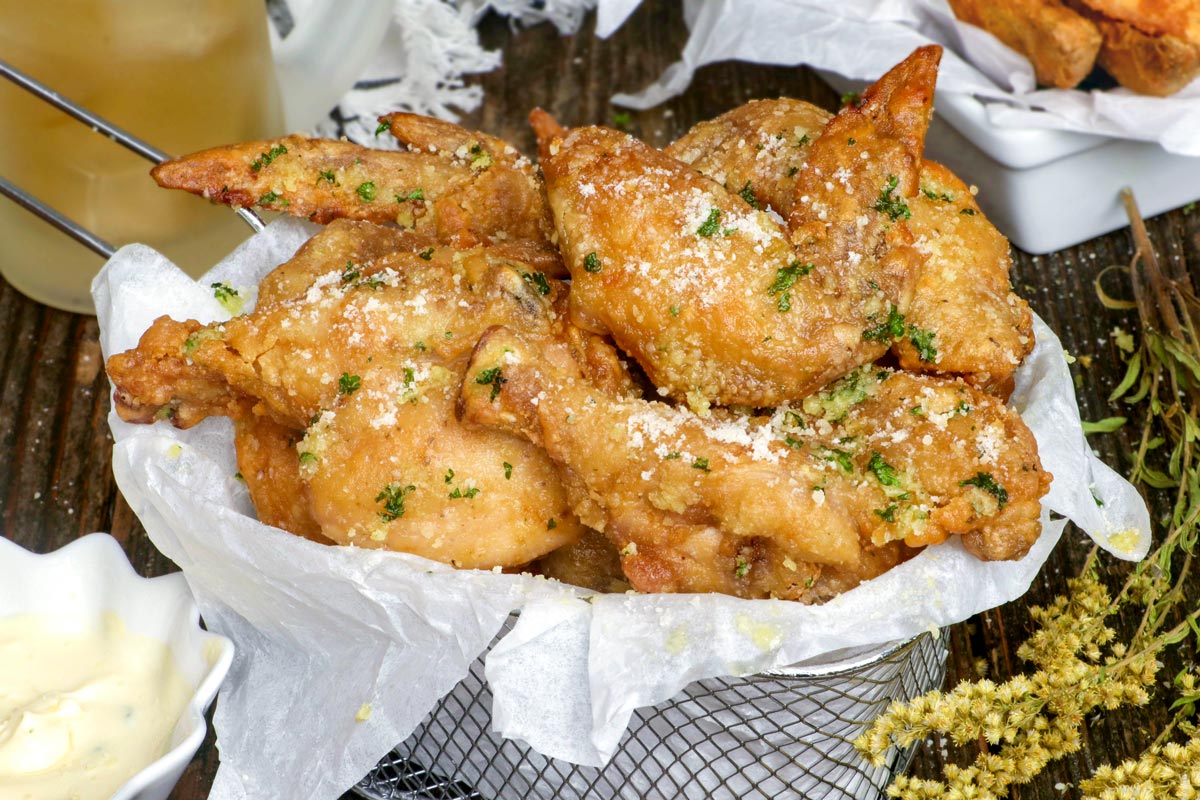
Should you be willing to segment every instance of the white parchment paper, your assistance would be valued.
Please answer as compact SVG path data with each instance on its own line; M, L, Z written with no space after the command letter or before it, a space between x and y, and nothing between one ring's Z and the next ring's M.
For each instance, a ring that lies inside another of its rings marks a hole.
M257 523L235 465L230 421L214 418L183 432L165 422L135 427L112 416L115 479L156 546L183 569L209 628L234 639L239 652L214 716L222 761L211 796L216 800L326 800L338 797L404 738L469 669L513 610L522 612L515 628L490 652L485 671L494 696L493 729L551 756L599 766L612 756L634 708L664 701L693 680L719 675L746 674L818 658L836 649L892 641L956 622L1022 595L1058 539L1068 517L1121 558L1141 558L1150 541L1148 513L1136 490L1094 457L1084 440L1067 365L1058 338L1038 319L1036 350L1019 372L1013 401L1037 435L1044 467L1057 476L1045 503L1042 537L1022 562L982 563L952 542L932 548L886 574L819 607L709 595L596 595L535 577L460 570L406 554L319 545ZM105 356L133 347L151 320L162 314L211 322L228 316L211 294L214 279L246 290L293 253L316 228L287 218L256 235L201 280L193 282L155 251L137 244L120 249L93 285Z
M1001 127L1058 129L1155 142L1171 153L1200 156L1200 78L1167 99L1144 96L1123 88L1091 91L1037 88L1030 63L987 32L956 20L944 0L683 0L690 36L680 61L668 69L657 83L637 94L617 95L614 103L645 109L685 90L698 67L728 59L783 66L804 64L859 80L873 81L921 44L938 43L946 48L938 78L938 93L961 93L984 99L990 122ZM642 0L599 0L597 33L604 37L616 31Z

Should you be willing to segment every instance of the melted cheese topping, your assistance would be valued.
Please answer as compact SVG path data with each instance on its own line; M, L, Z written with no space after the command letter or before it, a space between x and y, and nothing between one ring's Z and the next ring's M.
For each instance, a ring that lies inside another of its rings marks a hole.
M182 677L167 647L158 640L130 633L115 615L107 614L98 629L85 629L60 619L37 615L21 615L0 619L0 800L107 800L127 780L166 752L171 734L193 691Z

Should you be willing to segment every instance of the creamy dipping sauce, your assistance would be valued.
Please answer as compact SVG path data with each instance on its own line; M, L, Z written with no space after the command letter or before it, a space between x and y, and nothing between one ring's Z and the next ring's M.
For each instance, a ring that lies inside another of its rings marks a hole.
M27 615L0 618L0 800L108 800L124 782L165 753L173 729L194 690L181 676L168 647L160 641L129 632L118 617L108 613L97 630L51 616Z

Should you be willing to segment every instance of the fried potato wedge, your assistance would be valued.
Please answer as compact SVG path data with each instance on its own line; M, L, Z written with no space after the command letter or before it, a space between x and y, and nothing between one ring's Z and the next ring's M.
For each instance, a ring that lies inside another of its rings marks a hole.
M1103 38L1098 61L1119 83L1137 92L1157 96L1165 96L1175 93L1193 81L1200 72L1200 5L1188 0L1074 0L1074 4L1097 25Z
M1101 47L1102 36L1096 25L1059 0L1008 0L1004 2L993 2L989 0L949 0L954 14L963 21L984 29L1014 50L1028 58L1032 65L1039 84L1063 88L1074 88L1092 71Z

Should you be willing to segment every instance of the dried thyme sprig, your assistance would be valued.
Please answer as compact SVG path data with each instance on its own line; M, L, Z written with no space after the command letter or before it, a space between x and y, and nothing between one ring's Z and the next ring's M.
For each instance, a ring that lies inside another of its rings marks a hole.
M1161 545L1134 569L1114 600L1096 575L1097 552L1094 548L1081 575L1068 583L1069 594L1056 598L1048 607L1029 610L1039 628L1017 652L1038 669L999 684L990 681L964 682L948 693L933 692L890 708L854 744L873 763L880 763L890 745L909 746L938 731L960 744L982 741L981 751L971 766L945 765L942 781L899 776L887 791L899 798L997 798L1006 796L1012 785L1030 781L1051 761L1079 750L1083 720L1095 710L1147 703L1165 650L1193 638L1200 648L1200 599L1186 596L1184 586L1192 567L1200 517L1200 469L1195 448L1200 437L1200 303L1186 274L1166 275L1156 257L1130 192L1122 193L1138 249L1128 269L1134 301L1115 301L1101 291L1101 300L1113 308L1137 308L1141 340L1124 335L1116 338L1128 369L1109 401L1122 401L1141 413L1143 425L1130 476L1137 484L1173 493L1172 513ZM1195 797L1200 783L1200 733L1193 721L1200 698L1196 675L1187 669L1176 676L1172 720L1140 757L1115 767L1103 766L1079 786L1088 800L1145 797ZM1109 622L1116 614L1142 612L1135 632L1127 643L1118 642ZM1183 744L1169 741L1176 732L1191 738Z

